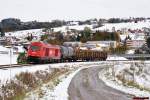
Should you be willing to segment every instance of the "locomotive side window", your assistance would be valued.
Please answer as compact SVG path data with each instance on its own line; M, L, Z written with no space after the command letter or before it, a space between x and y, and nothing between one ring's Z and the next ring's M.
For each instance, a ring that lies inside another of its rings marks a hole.
M58 49L55 49L55 56L58 56Z
M49 48L46 48L45 55L45 56L49 56Z
M39 51L40 49L40 47L38 46L33 46L33 45L30 47L32 51Z

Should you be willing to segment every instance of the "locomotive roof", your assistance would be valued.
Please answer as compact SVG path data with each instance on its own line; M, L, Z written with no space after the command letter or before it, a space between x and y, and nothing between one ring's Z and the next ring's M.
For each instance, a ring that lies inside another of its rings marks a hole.
M54 45L40 41L38 42L31 42L31 44L35 44L43 46L55 47L60 48L60 46L56 45Z

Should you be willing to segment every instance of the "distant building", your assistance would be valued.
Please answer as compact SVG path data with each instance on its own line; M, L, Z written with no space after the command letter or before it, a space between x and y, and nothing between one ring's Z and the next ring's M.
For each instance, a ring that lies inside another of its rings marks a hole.
M64 42L63 45L65 46L78 47L79 47L83 44L80 42Z
M146 43L145 40L127 40L126 43L129 48L140 48L141 47Z
M79 22L77 21L68 21L67 24L69 26L74 26L79 25Z

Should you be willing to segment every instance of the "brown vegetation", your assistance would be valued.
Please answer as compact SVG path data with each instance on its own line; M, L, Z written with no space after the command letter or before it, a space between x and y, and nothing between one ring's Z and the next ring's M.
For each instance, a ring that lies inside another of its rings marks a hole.
M40 86L45 83L49 82L49 81L54 79L54 78L59 76L60 75L65 73L68 72L68 69L62 68L64 69L52 69L49 71L38 71L34 73L27 72L23 72L18 75L16 75L15 79L10 81L10 82L5 84L5 85L0 86L0 100L20 100L24 98L27 92L28 92ZM58 85L58 82L57 83Z

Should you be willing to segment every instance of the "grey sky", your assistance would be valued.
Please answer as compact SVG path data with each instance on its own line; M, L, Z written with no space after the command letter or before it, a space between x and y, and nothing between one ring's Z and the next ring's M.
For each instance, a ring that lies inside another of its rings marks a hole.
M77 20L79 19L84 20L82 19L95 18L101 18L120 17L150 17L150 12L149 14L150 6L150 0L2 0L4 1L1 0L0 7L0 20L6 18L8 18L13 17L18 18L24 21L36 20L41 21L49 21L53 19Z

